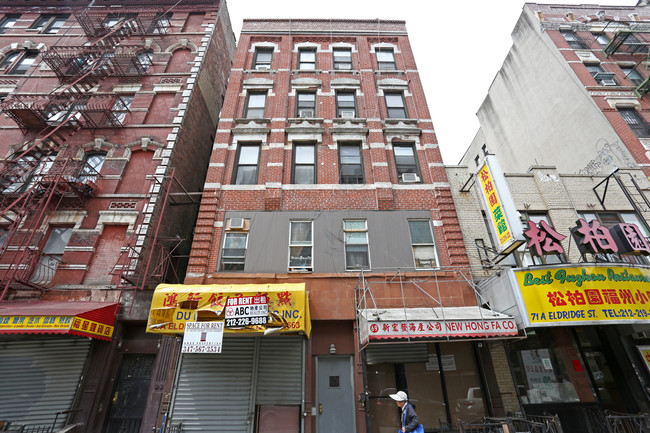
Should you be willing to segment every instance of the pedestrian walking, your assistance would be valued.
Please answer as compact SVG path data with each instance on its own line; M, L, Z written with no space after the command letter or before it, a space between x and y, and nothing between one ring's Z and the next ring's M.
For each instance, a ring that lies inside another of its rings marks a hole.
M402 428L397 432L406 433L424 433L423 427L420 423L417 415L413 406L408 403L408 395L403 391L399 391L395 394L390 394L391 398L396 401L397 406L401 408L401 417L400 417Z

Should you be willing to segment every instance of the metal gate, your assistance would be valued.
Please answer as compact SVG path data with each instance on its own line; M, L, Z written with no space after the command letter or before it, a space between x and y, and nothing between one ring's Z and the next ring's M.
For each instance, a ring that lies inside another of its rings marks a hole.
M184 432L205 431L217 433L249 433L255 422L255 405L301 405L303 398L303 385L304 381L303 368L303 338L283 337L238 337L234 338L226 337L223 341L222 353L217 355L207 354L184 354L181 360L177 386L170 418L172 423L182 422Z
M0 420L12 421L12 425L31 425L52 426L57 412L69 410L77 390L90 347L90 341L86 338L69 336L63 337L59 336L0 341L0 405ZM66 420L64 416L59 416L57 427L63 426Z

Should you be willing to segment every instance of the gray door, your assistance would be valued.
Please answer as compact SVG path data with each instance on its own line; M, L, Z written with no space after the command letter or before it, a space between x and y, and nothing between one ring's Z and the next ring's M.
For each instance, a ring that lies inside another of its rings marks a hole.
M316 371L317 377L317 433L355 433L355 427L354 392L352 382L352 358L348 356L317 357Z

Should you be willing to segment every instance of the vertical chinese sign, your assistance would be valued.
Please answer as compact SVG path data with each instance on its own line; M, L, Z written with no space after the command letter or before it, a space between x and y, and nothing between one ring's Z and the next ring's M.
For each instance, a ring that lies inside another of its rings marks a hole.
M522 233L523 229L504 177L500 169L496 160L493 156L488 155L485 159L485 162L477 174L482 193L484 206L490 222L490 227L494 238L498 245L499 252L504 253L509 253L518 247L523 241Z

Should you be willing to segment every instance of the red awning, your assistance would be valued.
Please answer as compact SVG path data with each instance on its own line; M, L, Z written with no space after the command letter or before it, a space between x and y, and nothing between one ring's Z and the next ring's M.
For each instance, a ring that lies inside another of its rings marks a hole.
M111 340L113 333L116 314L119 310L120 303L92 302L72 302L14 302L0 303L0 334L69 334L107 340Z

